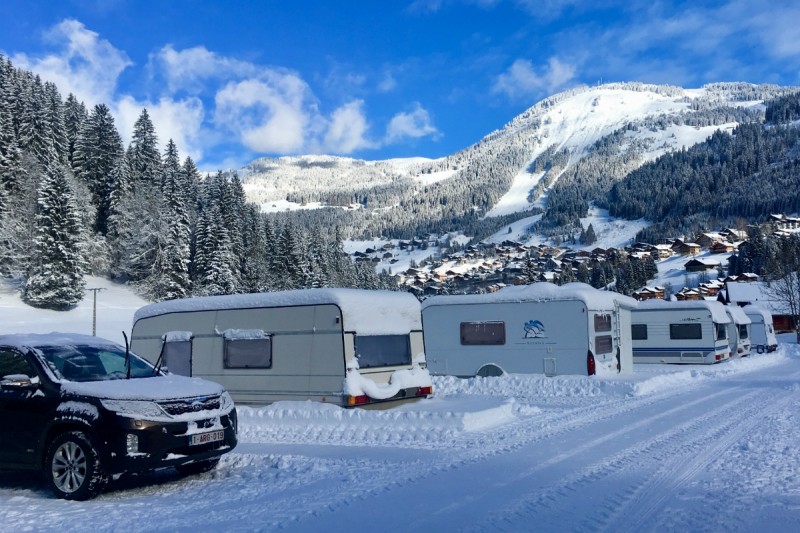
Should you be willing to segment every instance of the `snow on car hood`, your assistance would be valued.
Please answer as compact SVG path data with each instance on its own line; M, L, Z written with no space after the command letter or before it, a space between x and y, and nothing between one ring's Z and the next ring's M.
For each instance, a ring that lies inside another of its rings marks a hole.
M214 382L198 378L193 378L175 375L141 378L84 382L72 382L64 380L60 382L65 393L105 399L128 400L150 400L157 401L206 396L220 395L224 390L222 386Z

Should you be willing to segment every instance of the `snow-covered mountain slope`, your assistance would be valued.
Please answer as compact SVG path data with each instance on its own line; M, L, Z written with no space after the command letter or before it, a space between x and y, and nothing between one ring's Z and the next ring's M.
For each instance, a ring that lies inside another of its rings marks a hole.
M366 222L354 219L350 225L364 234L382 232L409 237L405 233L455 229L436 221L478 216L489 223L492 217L506 217L498 225L509 224L508 216L521 218L552 206L553 185L578 187L585 201L604 194L616 180L663 154L702 142L717 130L731 131L738 123L763 121L764 101L798 90L794 88L740 83L719 83L697 89L629 83L574 88L541 101L474 145L452 155L434 160L419 158L371 161L325 156L304 156L257 160L243 170L242 177L249 199L268 207L279 200L301 205L362 206L368 211L380 211Z

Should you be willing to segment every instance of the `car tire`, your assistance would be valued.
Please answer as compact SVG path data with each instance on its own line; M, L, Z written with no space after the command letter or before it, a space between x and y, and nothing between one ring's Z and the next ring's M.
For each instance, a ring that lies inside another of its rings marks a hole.
M189 475L195 475L213 470L219 464L219 458L193 462L175 466L175 468L180 474L188 476Z
M49 447L45 458L43 471L48 485L56 497L64 499L81 501L89 499L97 495L106 485L108 478L103 469L97 448L87 434L80 431L70 431L58 435L52 442Z

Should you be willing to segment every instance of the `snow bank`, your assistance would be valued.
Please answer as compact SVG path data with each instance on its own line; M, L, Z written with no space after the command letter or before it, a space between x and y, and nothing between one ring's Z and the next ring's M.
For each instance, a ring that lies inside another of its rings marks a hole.
M373 380L360 374L357 369L353 368L348 369L344 384L344 395L359 396L366 395L372 398L382 400L392 398L401 390L416 387L427 387L432 385L431 378L429 371L420 367L418 363L414 363L411 369L400 370L393 372L388 383L377 383Z
M257 408L241 406L237 407L240 429L239 438L241 442L282 442L303 443L336 442L340 444L378 446L409 444L448 446L460 433L482 431L513 422L516 418L517 404L513 399L505 398L490 399L465 396L458 397L423 399L416 402L399 405L388 410L346 409L334 405L308 401L304 402L277 402L265 407Z

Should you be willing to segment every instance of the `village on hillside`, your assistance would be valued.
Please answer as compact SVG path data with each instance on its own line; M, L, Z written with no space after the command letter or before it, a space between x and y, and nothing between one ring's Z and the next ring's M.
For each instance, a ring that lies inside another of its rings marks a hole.
M676 238L660 244L637 242L624 247L577 249L541 244L527 246L514 240L506 240L496 244L474 244L442 254L440 236L432 235L386 243L353 252L355 262L370 262L381 268L398 264L400 256L416 251L431 251L430 255L418 262L412 261L408 268L394 274L401 286L423 299L433 295L495 292L506 286L527 284L544 281L558 283L582 281L603 289L614 283L602 278L602 265L626 260L634 264L673 262L684 273L678 283L650 284L658 275L647 278L648 282L628 292L636 300L661 299L690 300L726 298L725 287L732 283L757 283L760 277L754 273L728 275L728 261L748 239L747 228L727 228L722 230L703 232L690 238ZM760 225L762 231L778 237L800 232L800 217L773 214ZM781 326L782 314L776 308L776 326ZM600 278L594 273L601 270Z

